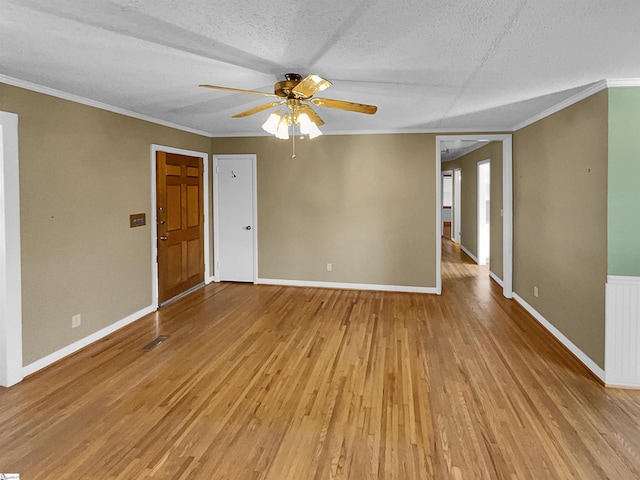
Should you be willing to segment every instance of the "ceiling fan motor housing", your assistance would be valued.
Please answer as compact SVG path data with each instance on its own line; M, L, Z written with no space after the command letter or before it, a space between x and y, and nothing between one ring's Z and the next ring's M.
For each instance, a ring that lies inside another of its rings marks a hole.
M292 90L300 83L302 79L301 75L294 73L288 73L284 75L286 80L275 83L274 89L274 93L280 97L287 98L296 98L294 94L292 94Z

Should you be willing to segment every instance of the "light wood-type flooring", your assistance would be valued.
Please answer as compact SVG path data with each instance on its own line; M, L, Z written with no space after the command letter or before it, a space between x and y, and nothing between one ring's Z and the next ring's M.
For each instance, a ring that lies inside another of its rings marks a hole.
M223 283L209 285L7 389L0 389L0 472L22 473L21 479L236 479L241 480L392 479L640 479L640 392L604 388L514 301L503 299L500 288L488 278L487 270L471 263L452 242L444 240L443 295L371 292ZM148 353L140 350L160 332L171 337Z

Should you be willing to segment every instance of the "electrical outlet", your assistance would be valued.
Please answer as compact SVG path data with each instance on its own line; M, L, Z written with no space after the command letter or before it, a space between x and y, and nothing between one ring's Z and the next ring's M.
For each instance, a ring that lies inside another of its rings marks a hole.
M72 320L71 324L72 328L76 328L80 326L81 324L81 315L79 314L72 316Z
M332 270L332 265L331 263L327 263L327 271L331 272Z
M534 286L533 289L534 296L537 298L539 295L538 287L536 286Z

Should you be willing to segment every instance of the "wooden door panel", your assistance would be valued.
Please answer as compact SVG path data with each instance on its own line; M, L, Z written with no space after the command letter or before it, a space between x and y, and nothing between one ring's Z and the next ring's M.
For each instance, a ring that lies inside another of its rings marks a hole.
M162 152L158 152L157 159L158 257L159 300L161 304L185 291L204 282L204 224L203 171L202 160L199 158Z
M180 177L182 169L180 165L175 165L167 164L166 169L166 174L169 176L176 176Z
M200 225L201 219L199 204L200 190L198 186L187 186L187 200L186 204L187 212L186 219L187 217L187 227L196 227Z
M166 283L165 287L168 289L174 288L182 282L182 245L180 244L171 245L167 247L167 268Z
M166 213L167 217L167 230L170 231L180 230L182 228L181 209L181 185L167 185Z
M199 240L192 240L187 242L186 241L187 249L187 275L190 277L199 273L200 264L203 262Z

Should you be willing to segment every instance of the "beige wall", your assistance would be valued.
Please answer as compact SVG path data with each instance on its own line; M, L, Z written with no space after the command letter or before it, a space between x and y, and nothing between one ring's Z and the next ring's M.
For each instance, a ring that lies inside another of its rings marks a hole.
M298 158L291 159L291 143L270 137L211 139L17 88L0 83L0 110L19 114L24 361L26 365L95 332L151 304L151 226L129 229L128 214L143 212L150 216L150 147L152 143L211 153L256 153L258 160L259 274L261 278L435 287L435 134L326 136L298 142ZM607 92L602 92L514 134L514 290L602 367L604 338L604 286L606 279ZM492 199L501 196L501 180L494 179L501 161L492 161ZM496 252L502 250L492 242L492 270L501 277ZM71 315L82 314L83 326L71 330ZM479 160L497 157L499 152L474 151ZM462 176L474 186L474 168ZM501 238L493 229L502 223L492 221L492 239ZM539 287L540 298L533 297L533 285ZM326 263L333 263L333 272L326 272ZM501 144L497 142L482 148L491 149ZM469 249L476 249L471 236Z
M455 160L442 163L442 171L460 168L462 173L461 188L461 244L477 257L478 253L477 246L477 162L489 159L491 171L490 179L491 183L490 196L490 269L498 278L503 279L503 228L501 212L503 208L502 199L502 163L503 157L502 150L503 146L502 142L491 142L486 145Z
M297 158L291 159L291 142L268 137L234 138L217 138L212 140L212 154L257 153L258 184L258 215L259 273L260 278L431 287L435 287L435 238L436 234L435 199L435 136L427 134L361 135L327 136L297 142ZM326 263L333 263L333 272L327 272Z
M209 152L210 139L14 87L0 83L0 110L18 113L19 119L23 316L23 358L26 365L91 334L151 304L151 225L130 229L128 215L134 213L146 213L150 217L150 145L154 143L204 152ZM71 330L71 316L82 314L82 326Z
M607 278L607 126L608 119L607 91L603 91L515 133L514 138L514 290L602 368L604 364L604 333L605 285ZM533 296L533 286L539 287L539 299Z

